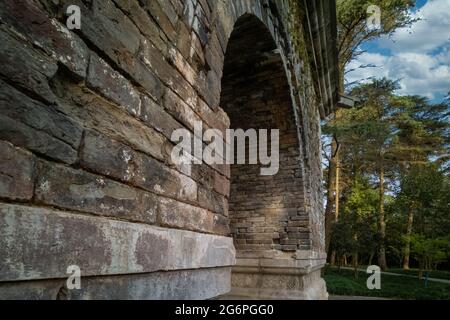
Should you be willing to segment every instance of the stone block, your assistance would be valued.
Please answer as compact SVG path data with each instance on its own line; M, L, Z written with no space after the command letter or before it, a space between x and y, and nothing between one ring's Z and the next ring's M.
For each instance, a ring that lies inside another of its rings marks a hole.
M193 202L197 201L197 184L191 178L176 171L166 166L162 163L140 152L135 151L126 145L93 131L86 131L82 148L80 155L80 162L82 166L94 171L137 186L152 192L166 196Z
M53 18L49 18L46 13L39 8L33 0L5 0L0 2L0 19L29 40L28 41L41 49L61 63L77 76L83 78L86 76L86 71L88 63L89 53L87 46L83 43L77 35L70 31L61 23Z
M26 281L15 283L0 283L0 300L7 300L133 300L198 300L209 299L227 293L231 290L231 271L229 267L222 268L187 270L126 275L91 277L82 277L80 290L66 290L66 279L58 280L48 280Z
M139 117L141 113L141 103L140 94L126 78L116 71L111 68L106 62L95 54L92 53L90 59L88 74L86 81L88 87L97 91L106 98L111 100L129 113L134 116Z
M71 164L75 162L77 157L76 151L68 145L46 133L35 129L13 119L0 114L0 139L7 140L15 145L23 147L35 152L57 160Z
M122 143L129 145L135 149L143 152L161 160L165 160L167 156L164 152L164 146L167 142L166 138L154 129L147 126L141 121L106 102L105 100L95 95L89 90L68 84L63 82L58 89L61 99L65 99L72 102L61 104L60 108L66 113L69 114L80 123L83 123L84 127L98 131Z
M185 125L188 129L193 130L195 121L201 121L201 119L193 110L188 103L190 102L191 106L196 104L196 99L187 100L183 100L172 91L167 89L164 99L164 106L168 111L171 114L179 121Z
M228 203L226 198L215 192L200 186L198 188L198 199L200 206L204 207L213 212L226 216L228 216Z
M22 146L56 159L69 163L75 162L77 155L77 149L80 143L81 139L82 130L79 124L64 114L55 110L52 106L48 106L30 98L4 82L0 80L0 109L2 126L0 126L0 138L7 140L18 146Z
M198 231L210 233L214 233L214 214L208 210L167 198L161 198L158 204L158 211L161 222L164 226L180 228L194 231Z
M6 116L19 121L37 130L43 131L68 144L75 149L78 148L81 138L82 130L80 125L66 115L61 113L50 107L28 97L11 86L1 81L0 82L0 108L2 115Z
M157 1L160 6L162 11L164 12L174 29L177 29L177 26L179 18L179 13L174 5L174 1L158 0ZM179 7L178 10L180 9Z
M152 19L144 9L140 6L138 1L120 0L113 0L116 5L132 20L141 33L157 47L165 57L167 53L167 39L160 29L155 20Z
M94 276L145 273L160 271L221 267L235 265L235 253L231 238L173 229L167 229L146 225L75 214L42 208L5 204L0 204L0 264L1 268L0 281L10 281L67 278L66 270L69 265L78 265L84 277Z
M140 2L143 7L152 17L156 21L158 21L158 25L162 31L172 43L176 38L177 33L176 32L177 28L176 27L177 19L173 14L171 17L172 19L169 18L168 13L168 7L165 5L161 5L160 1L150 0L140 0Z
M35 94L41 99L48 103L55 103L55 97L49 86L48 82L55 74L58 68L56 62L44 54L34 49L31 45L17 39L6 32L6 28L0 28L0 59L2 66L0 73L5 77L22 88Z
M135 160L133 156L137 152L128 146L112 139L93 130L86 130L83 137L83 140L80 151L80 164L81 166L97 173L118 179L125 182L129 182L133 180L135 173Z
M86 38L102 51L125 73L146 89L147 93L158 100L162 97L164 89L161 82L156 76L137 56L141 43L143 39L138 29L132 22L111 0L103 1L94 1L89 8L85 6L81 0L73 0L72 4L79 5L83 13L83 26L80 31Z
M217 33L215 32L210 35L210 39L207 46L207 50L205 50L205 59L207 63L216 74L219 78L219 82L222 75L222 71L224 58L224 53L217 37Z
M30 153L15 147L11 144L5 141L0 141L0 197L15 200L29 200L33 197L34 179L34 169L35 157Z
M177 121L160 105L153 101L154 100L145 95L143 95L142 98L141 119L147 124L151 127L162 133L166 138L170 140L173 132L178 129L184 128L184 126Z
M148 156L143 155L137 158L136 173L134 177L133 183L147 190L170 197L191 202L197 202L197 183L189 177L165 166Z
M218 108L214 109L207 104L203 99L198 99L197 111L203 120L207 123L209 127L220 130L223 136L226 137L226 129L230 126L230 121L227 115L222 109Z
M214 184L215 171L210 166L202 164L193 164L192 167L191 177L196 181L201 184L205 187L210 189L213 188Z
M158 200L155 195L107 179L101 176L91 174L80 170L76 170L63 166L41 161L38 163L36 188L35 195L37 201L41 203L71 210L91 213L97 215L114 217L126 220L153 223L156 221L156 213Z
M229 179L225 177L217 172L215 172L214 183L214 190L222 195L226 197L229 197L230 193L230 183Z
M213 229L215 234L223 235L225 236L229 236L230 234L230 225L229 218L220 214L215 214L214 216L214 220Z

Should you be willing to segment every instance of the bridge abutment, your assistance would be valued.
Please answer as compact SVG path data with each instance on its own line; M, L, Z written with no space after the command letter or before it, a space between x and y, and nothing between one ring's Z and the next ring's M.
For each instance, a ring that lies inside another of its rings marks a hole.
M334 2L267 0L153 0L149 1L119 0L68 1L34 0L2 0L0 4L0 62L0 279L0 299L207 299L229 293L249 298L274 299L326 299L326 289L319 270L324 266L324 221L321 187L320 120L333 110L337 98ZM279 167L275 175L262 176L259 165L200 165L175 163L170 155L176 143L170 139L174 130L183 129L193 132L197 122L202 122L205 129L276 129L280 131ZM66 25L68 4L81 8L80 30L69 30ZM81 289L69 290L66 285L68 267L74 265L81 270Z

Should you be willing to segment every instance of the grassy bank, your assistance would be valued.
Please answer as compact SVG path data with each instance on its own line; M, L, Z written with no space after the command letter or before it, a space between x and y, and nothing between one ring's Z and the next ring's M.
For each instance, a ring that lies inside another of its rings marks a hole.
M450 271L436 270L434 271L430 271L429 273L429 277L432 278L443 279L450 280ZM416 269L404 270L400 268L389 268L387 271L389 272L414 276L418 276L420 270ZM424 275L425 277L425 273L424 271Z
M382 297L398 299L415 299L419 300L434 299L450 299L450 284L446 284L434 282L429 282L426 288L423 282L425 281L412 278L388 275L381 275L381 290L371 290L367 289L366 282L369 275L364 272L359 272L357 280L354 277L353 271L349 270L339 270L336 268L327 267L325 271L324 278L327 284L327 289L330 294L339 295L365 296Z

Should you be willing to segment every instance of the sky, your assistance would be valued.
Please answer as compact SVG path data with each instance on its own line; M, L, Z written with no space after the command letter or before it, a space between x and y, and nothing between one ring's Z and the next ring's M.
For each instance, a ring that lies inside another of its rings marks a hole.
M346 74L346 83L359 82L366 82L371 80L363 80L371 77L378 78L386 77L393 80L399 80L400 88L397 93L404 95L424 95L434 102L441 102L450 90L450 0L416 0L416 6L410 13L413 17L422 19L410 27L397 29L390 37L386 36L367 43L360 49L367 51L350 63L347 70L356 69ZM358 68L362 65L373 65L376 67L364 68Z

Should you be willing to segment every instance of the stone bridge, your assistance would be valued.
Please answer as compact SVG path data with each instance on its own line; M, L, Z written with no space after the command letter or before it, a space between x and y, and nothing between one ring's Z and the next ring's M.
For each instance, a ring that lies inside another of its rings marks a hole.
M338 96L335 1L280 0L1 0L0 6L0 299L205 299L227 294L237 297L289 299L319 299L328 297L320 272L325 263L320 148L320 121L336 107ZM279 129L279 172L273 176L259 175L261 165L179 164L172 162L171 153L175 144L170 138L175 129L185 128L193 132L195 123L202 121L204 129ZM68 30L66 8L76 4L81 10L81 29ZM80 268L82 288L69 290L67 280L72 264Z

